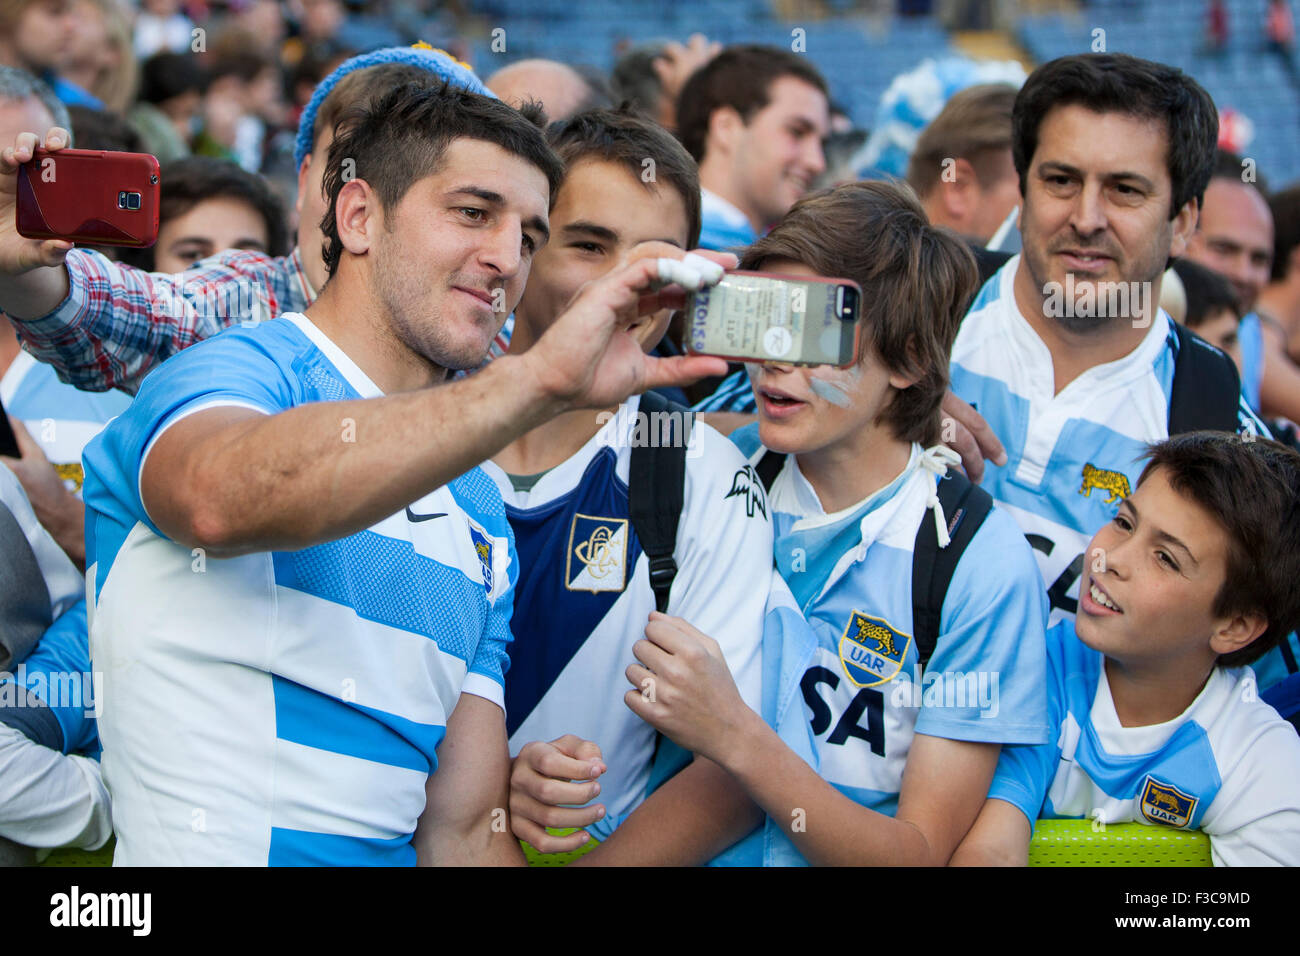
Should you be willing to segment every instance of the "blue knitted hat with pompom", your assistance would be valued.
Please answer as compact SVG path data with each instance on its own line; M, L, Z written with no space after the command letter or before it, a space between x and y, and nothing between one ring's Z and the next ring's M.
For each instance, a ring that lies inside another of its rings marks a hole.
M312 150L312 134L318 107L341 78L359 69L390 63L407 64L424 68L439 77L473 92L495 98L470 67L442 51L424 44L410 47L389 47L354 57L344 62L318 85L301 117L295 147L295 169L300 169L304 158Z

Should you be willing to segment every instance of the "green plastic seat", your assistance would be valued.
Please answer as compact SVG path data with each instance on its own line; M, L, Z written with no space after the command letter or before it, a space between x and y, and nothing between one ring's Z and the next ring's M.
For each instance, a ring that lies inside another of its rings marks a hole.
M563 866L592 850L599 845L597 840L591 839L584 845L576 850L562 853L541 853L524 841L520 841L529 866L539 866L554 867ZM575 832L575 828L560 829L548 828L548 833L557 836L564 836Z
M99 849L94 851L72 848L62 848L53 850L47 858L37 865L49 867L106 867L111 866L115 844L115 837L110 837L109 841Z
M1093 820L1038 820L1030 846L1028 862L1030 866L1072 867L1207 867L1212 865L1209 837L1199 831L1187 831L1164 826L1135 823L1111 824L1094 828Z

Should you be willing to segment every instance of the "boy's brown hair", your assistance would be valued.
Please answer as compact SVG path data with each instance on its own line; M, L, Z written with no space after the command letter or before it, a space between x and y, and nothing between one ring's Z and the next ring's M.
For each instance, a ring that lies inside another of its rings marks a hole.
M803 197L770 232L747 249L740 262L741 269L758 269L769 259L783 258L800 262L824 276L854 280L863 289L858 359L860 363L870 347L890 371L916 379L915 384L896 393L880 416L898 439L931 445L940 435L940 405L948 386L951 349L962 317L978 285L978 272L971 250L949 230L931 225L912 190L904 184L872 181L849 183Z
M1300 453L1268 438L1203 431L1181 434L1149 447L1139 486L1158 468L1175 491L1197 503L1215 517L1228 538L1226 573L1211 610L1218 618L1255 612L1265 616L1269 624L1260 637L1242 649L1218 657L1219 667L1239 667L1259 659L1300 625L1300 471Z
M687 216L688 232L686 249L694 248L698 242L701 225L701 196L697 164L673 136L655 123L627 109L613 110L598 109L580 113L567 120L551 124L547 130L548 143L569 170L583 160L597 160L621 165L654 193L665 183L682 197Z

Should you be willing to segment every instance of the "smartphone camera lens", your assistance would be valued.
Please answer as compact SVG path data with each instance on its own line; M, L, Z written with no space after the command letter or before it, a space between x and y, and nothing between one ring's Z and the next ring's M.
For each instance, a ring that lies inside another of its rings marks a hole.
M119 191L117 203L118 208L128 210L139 210L141 207L141 194L137 192L123 191Z

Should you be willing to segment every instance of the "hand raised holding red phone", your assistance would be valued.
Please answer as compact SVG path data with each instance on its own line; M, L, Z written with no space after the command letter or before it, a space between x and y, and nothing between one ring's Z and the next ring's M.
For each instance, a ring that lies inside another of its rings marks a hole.
M18 169L21 164L29 161L37 148L42 145L40 138L34 133L21 133L14 142L0 150L0 273L15 275L43 266L57 266L62 264L68 251L75 247L72 242L60 239L33 239L21 236L17 230L16 221ZM66 148L70 139L68 130L55 126L46 133L43 145L50 154Z

